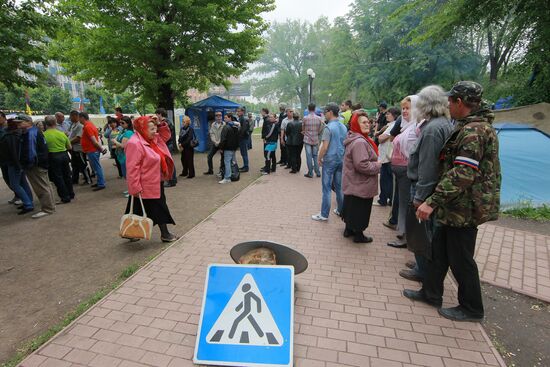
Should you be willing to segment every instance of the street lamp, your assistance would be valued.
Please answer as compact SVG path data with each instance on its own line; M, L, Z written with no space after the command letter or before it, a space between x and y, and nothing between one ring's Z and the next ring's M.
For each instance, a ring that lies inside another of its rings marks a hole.
M315 74L313 70L310 67L306 72L309 78L309 102L311 105L312 101L312 89L313 79L315 78Z

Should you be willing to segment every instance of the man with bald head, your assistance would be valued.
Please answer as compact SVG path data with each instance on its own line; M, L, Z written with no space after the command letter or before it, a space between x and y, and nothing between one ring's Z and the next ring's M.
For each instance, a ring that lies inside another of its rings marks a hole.
M57 124L56 128L61 131L68 135L68 131L70 126L70 123L64 119L66 118L62 112L56 112L55 114L55 118L57 122Z

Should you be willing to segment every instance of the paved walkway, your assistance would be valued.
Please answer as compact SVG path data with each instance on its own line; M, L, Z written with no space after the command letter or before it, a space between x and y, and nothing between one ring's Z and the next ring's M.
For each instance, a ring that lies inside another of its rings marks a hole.
M120 367L141 366L191 366L207 263L230 263L229 250L235 244L246 240L263 239L284 243L302 252L309 259L309 270L296 277L295 330L295 367L386 366L445 366L505 366L479 324L453 322L439 316L434 308L410 301L400 294L404 287L417 288L418 284L399 277L397 273L412 256L407 250L390 248L385 245L395 234L381 225L388 212L387 208L373 207L372 227L368 232L375 237L375 242L367 245L358 245L342 237L343 223L332 215L328 223L313 222L309 216L320 209L320 180L279 172L256 182L194 229L23 362L21 366L116 366ZM448 279L444 306L456 304L456 290Z
M550 302L550 237L538 234L506 228L489 224L486 224L480 227L476 249L476 259L478 263L481 279L486 282Z

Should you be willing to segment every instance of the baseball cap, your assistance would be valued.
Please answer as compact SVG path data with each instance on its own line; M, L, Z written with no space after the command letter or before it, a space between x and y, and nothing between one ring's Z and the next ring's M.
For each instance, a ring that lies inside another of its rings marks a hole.
M483 91L483 87L479 84L475 82L471 81L460 81L455 84L446 94L446 96L449 96L461 98L464 102L480 102L482 98Z
M336 116L338 115L339 111L339 106L335 103L328 103L324 108L324 112L326 112L330 111Z
M25 114L17 114L13 119L14 122L24 122L24 121L28 122L32 122L32 117L29 116Z

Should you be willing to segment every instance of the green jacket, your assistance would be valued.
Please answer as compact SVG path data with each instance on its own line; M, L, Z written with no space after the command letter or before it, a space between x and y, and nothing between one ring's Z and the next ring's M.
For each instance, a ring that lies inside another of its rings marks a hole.
M499 146L495 129L491 126L494 116L489 109L482 107L481 109L467 117L456 122L456 128L442 149L440 158L441 176L434 192L425 202L435 209L435 216L438 223L454 227L474 227L485 222L498 219L500 199L501 172L498 154Z

